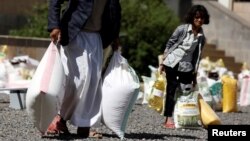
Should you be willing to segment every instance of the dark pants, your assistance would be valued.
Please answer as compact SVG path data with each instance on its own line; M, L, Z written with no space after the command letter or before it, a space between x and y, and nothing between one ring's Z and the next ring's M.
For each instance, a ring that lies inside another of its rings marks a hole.
M176 89L180 83L187 84L191 84L194 76L192 72L194 71L188 72L179 72L178 70L178 66L177 64L174 68L168 67L165 66L166 77L167 81L166 93L165 106L164 116L168 117L172 117L172 115L174 110L175 102L175 93Z

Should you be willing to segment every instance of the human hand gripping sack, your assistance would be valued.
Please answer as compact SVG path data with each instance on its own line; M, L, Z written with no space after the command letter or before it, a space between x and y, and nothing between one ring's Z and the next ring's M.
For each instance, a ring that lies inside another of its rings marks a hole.
M61 30L57 28L55 28L55 30L54 28L50 34L51 41L55 44L59 42L61 37Z

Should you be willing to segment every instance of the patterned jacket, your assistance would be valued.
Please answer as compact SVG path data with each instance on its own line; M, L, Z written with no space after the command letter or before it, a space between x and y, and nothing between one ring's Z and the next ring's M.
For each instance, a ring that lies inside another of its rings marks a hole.
M166 47L164 51L163 59L165 60L168 54L169 54L178 47L178 45L182 44L183 41L186 36L189 24L183 24L179 26L178 26L173 33L169 39L166 45ZM202 28L200 32L204 35L199 37L198 42L199 42L193 54L193 59L192 63L195 69L194 68L194 72L197 72L198 67L201 56L202 50L205 44L206 39L203 32L203 30Z

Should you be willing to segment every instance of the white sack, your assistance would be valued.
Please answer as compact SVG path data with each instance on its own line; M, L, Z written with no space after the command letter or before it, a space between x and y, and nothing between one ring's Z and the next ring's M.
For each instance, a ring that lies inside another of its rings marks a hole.
M247 77L243 77L242 79L241 92L240 90L239 105L242 106L249 106L250 104L250 77L246 76Z
M143 89L144 87L143 99L142 104L148 104L148 100L151 93L152 92L154 83L156 79L154 79L150 77L145 76L141 76L143 81L143 86L144 84Z
M129 66L127 60L121 56L120 52L116 51L113 55L111 59L110 63L105 73L104 78L102 92L103 93L102 100L102 120L104 124L114 132L116 133L116 135L122 139L124 138L125 130L128 118L131 112L133 106L137 98L140 86L138 77L132 67Z
M201 77L197 77L197 83L199 92L204 100L205 101L211 106L212 106L212 96L209 89L208 78L205 76L199 76Z
M197 128L201 127L200 111L199 110L198 98L199 92L197 91L191 90L189 93L188 89L186 92L185 89L184 89L177 88L176 93L177 98L174 110L174 117L175 127L178 128ZM184 86L180 86L183 88L191 88L188 86L189 84L186 85L180 84Z
M28 115L31 117L34 124L38 129L41 133L44 133L47 129L49 125L57 114L61 105L61 104L64 94L65 76L63 68L61 61L59 52L56 45L53 43L51 43L45 53L42 59L37 68L27 92L26 99L26 103Z
M4 88L6 86L7 78L7 73L6 68L4 63L0 61L0 88Z

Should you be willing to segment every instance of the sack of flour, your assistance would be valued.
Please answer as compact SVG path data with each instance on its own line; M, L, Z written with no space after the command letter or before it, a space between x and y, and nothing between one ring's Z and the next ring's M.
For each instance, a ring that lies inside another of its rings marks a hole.
M63 66L61 62L60 55L57 47L54 43L50 43L50 44L37 68L27 91L26 100L26 105L28 114L31 118L34 124L42 134L46 131L49 125L57 114L61 106L61 104L64 94L65 76Z
M119 51L115 51L113 55L104 76L102 92L102 122L117 135L120 139L124 139L124 136L127 123L130 114L132 110L132 108L138 96L140 86L138 77L133 69L128 63L126 59L122 57Z
M237 80L228 75L224 75L224 77L223 75L221 79L222 81L222 112L225 113L236 112L238 111L237 102Z
M250 85L249 81L250 83L250 77L248 76L246 76L242 78L242 82L240 92L239 101L239 105L242 106L249 106L250 104Z
M179 87L176 90L176 102L174 112L174 117L175 127L178 128L197 128L201 127L201 123L199 106L198 101L199 91L196 91L192 86L192 84L183 84L181 83Z

